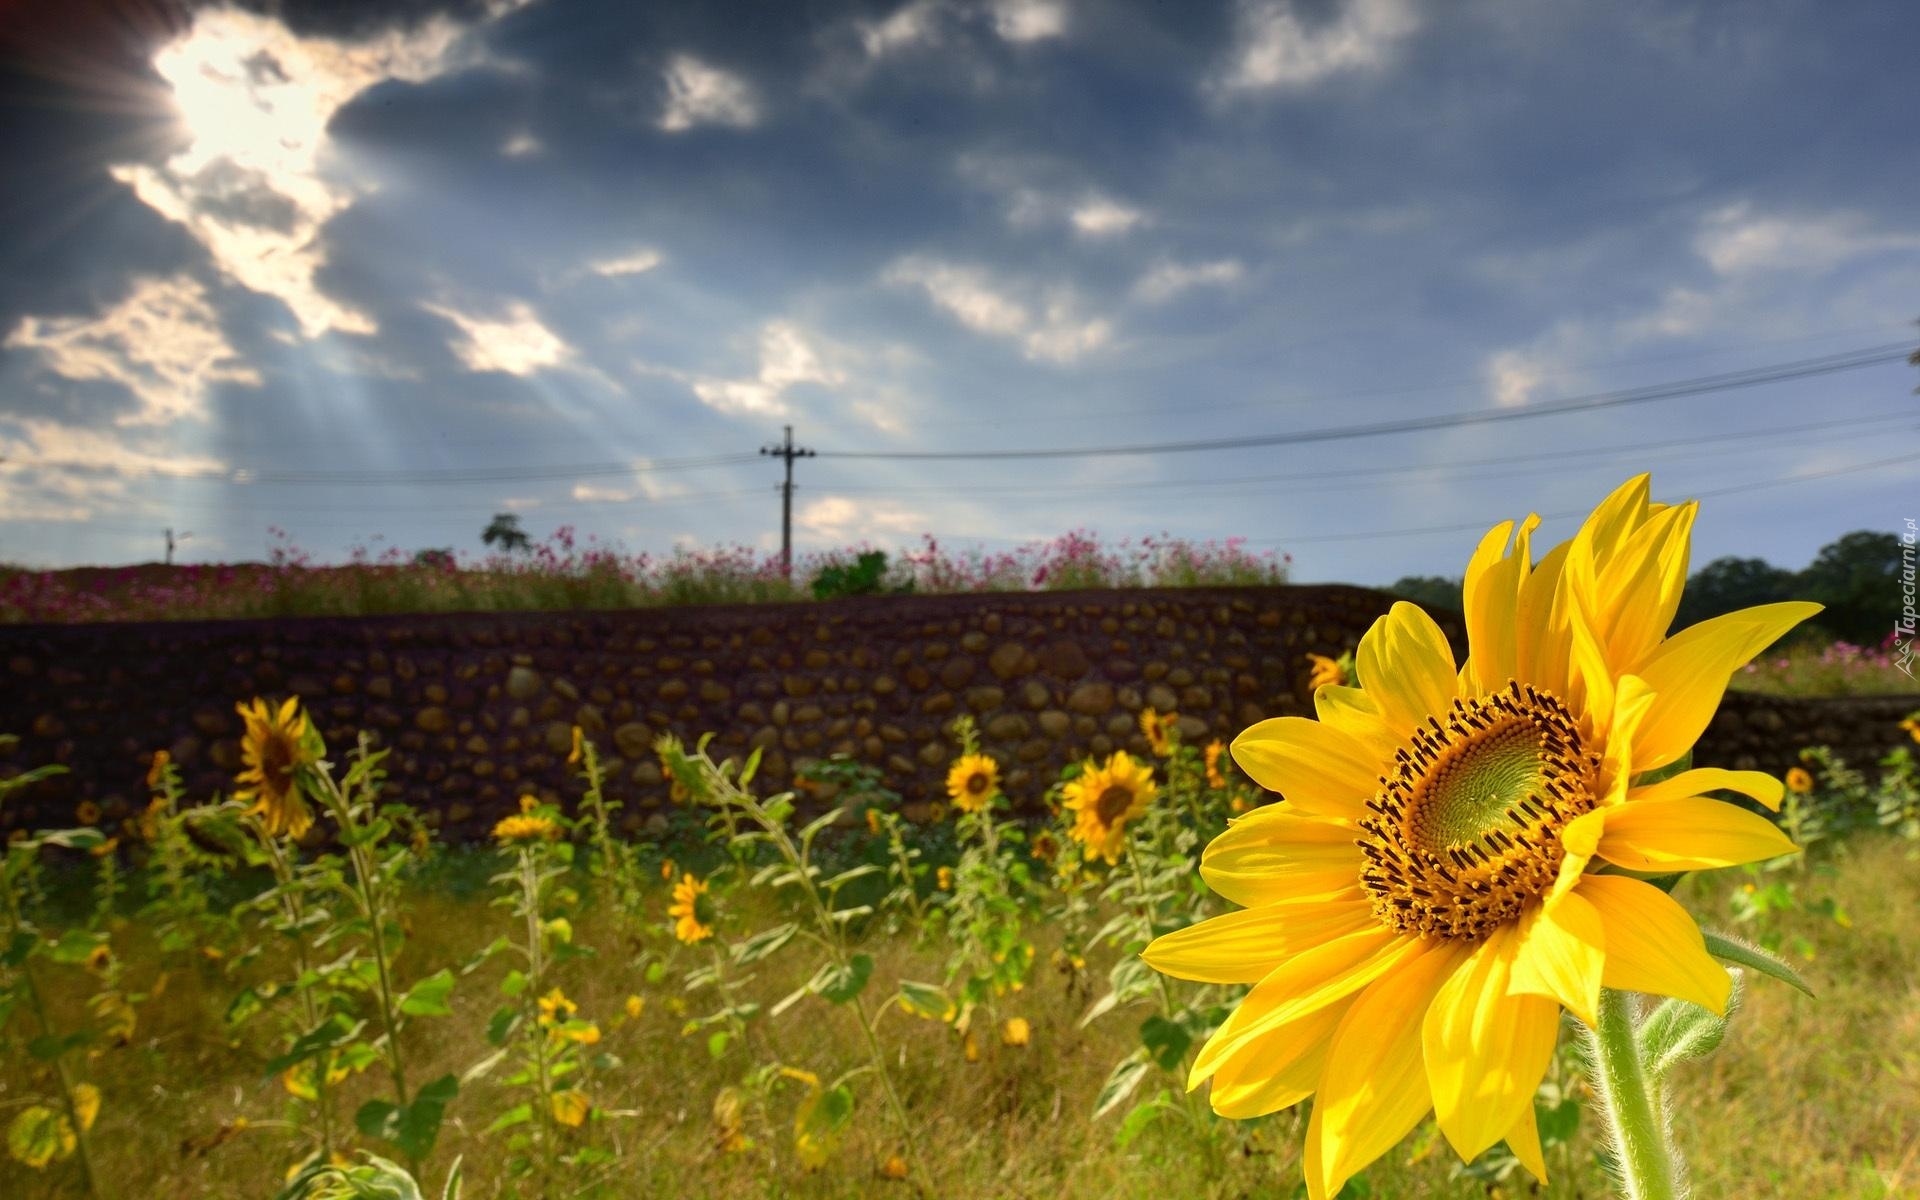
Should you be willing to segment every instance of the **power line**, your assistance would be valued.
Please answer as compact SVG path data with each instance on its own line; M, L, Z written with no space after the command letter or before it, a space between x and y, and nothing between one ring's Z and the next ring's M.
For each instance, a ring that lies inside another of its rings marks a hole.
M1491 409L1256 436L1111 446L1044 449L1021 448L987 451L822 451L819 457L845 460L964 461L1136 456L1305 444L1525 420L1744 388L1903 361L1913 350L1908 344L1877 347L1613 392L1598 393L1512 409Z
M1773 478L1700 491L1692 494L1691 499L1706 499L1766 488L1775 488L1837 476L1882 469L1897 465L1912 465L1917 459L1911 454L1845 465L1820 471ZM1499 522L1482 520L1448 525L1319 535L1279 536L1246 540L1251 545L1291 545L1429 535L1476 530L1485 531ZM1589 514L1590 509L1584 508L1540 515L1542 520L1581 518Z
M1716 435L1713 444L1705 445L1695 436L1616 446L1454 460L1429 464L1380 466L1308 472L1078 484L1032 485L834 486L834 494L878 494L882 495L935 494L1048 496L1170 488L1208 488L1267 483L1341 481L1370 476L1402 476L1456 471L1469 468L1534 463L1546 460L1577 459L1584 460L1689 447L1711 456L1726 442L1818 432L1889 422L1916 415L1911 408L1836 421L1806 423L1755 430L1738 430Z
M115 472L119 474L175 480L202 480L240 485L320 484L332 486L429 485L551 481L620 475L638 475L743 464L758 461L755 455L739 453L651 462L643 466L626 463L555 464L520 467L515 466L381 471L310 471L263 468L242 468L177 471L154 469ZM84 460L19 460L6 464L24 467L63 467L96 470L111 469Z

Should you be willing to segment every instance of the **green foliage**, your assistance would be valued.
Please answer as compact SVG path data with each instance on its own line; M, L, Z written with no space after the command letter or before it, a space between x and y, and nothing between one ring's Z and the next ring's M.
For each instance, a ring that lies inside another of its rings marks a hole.
M1672 628L1676 630L1737 609L1790 599L1814 600L1826 609L1792 636L1796 642L1839 639L1861 645L1877 645L1891 630L1891 598L1899 595L1896 584L1902 561L1899 536L1889 532L1859 530L1848 533L1823 547L1807 567L1795 573L1755 558L1726 557L1709 562L1690 577Z
M837 559L826 562L808 584L814 599L823 600L845 597L910 592L914 589L911 579L892 585L888 583L888 557L883 550L868 550L860 553L851 563Z
M1410 601L1430 612L1460 613L1463 608L1463 583L1461 579L1436 576L1406 576L1397 580L1384 590Z
M522 529L519 516L510 512L494 513L481 535L482 543L489 547L496 547L505 552L525 551L531 547L530 537Z

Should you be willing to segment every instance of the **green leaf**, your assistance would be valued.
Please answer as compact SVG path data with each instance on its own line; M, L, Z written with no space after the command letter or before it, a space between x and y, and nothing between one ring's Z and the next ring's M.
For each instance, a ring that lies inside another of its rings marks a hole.
M335 1014L313 1029L297 1038L287 1052L269 1061L264 1068L265 1074L276 1075L297 1064L338 1047L357 1038L366 1021L352 1021L343 1014Z
M458 1093L458 1079L451 1073L429 1083L418 1092L410 1104L402 1107L385 1100L369 1101L356 1112L355 1123L362 1133L388 1141L400 1149L408 1159L419 1160L427 1157L437 1137L446 1106Z
M74 1152L77 1142L73 1127L65 1115L47 1106L35 1104L17 1113L9 1126L7 1136L8 1152L16 1160L35 1169L43 1168L53 1161L65 1158Z
M531 1104L521 1104L504 1112L483 1131L485 1136L531 1121L533 1114Z
M899 1001L902 1007L914 1015L933 1020L945 1020L953 1005L945 991L938 986L912 981L902 980L899 985Z
M736 964L743 965L761 960L776 952L788 943L797 933L799 928L796 923L788 923L759 933L732 947L731 954Z
M1115 1135L1115 1146L1124 1151L1157 1119L1173 1108L1171 1091L1163 1088L1155 1097L1136 1106L1128 1112Z
M1569 1142L1577 1131L1581 1117L1581 1107L1577 1098L1569 1097L1552 1106L1536 1102L1535 1109L1538 1132L1543 1147Z
M400 1012L410 1016L444 1016L453 1014L447 1001L454 986L455 978L450 968L444 968L434 974L417 982L400 1002Z
M1815 994L1802 977L1784 962L1761 950L1712 931L1703 931L1707 950L1713 956L1782 981L1811 997Z
M1143 1045L1152 1058L1163 1070L1174 1071L1179 1068L1191 1043L1191 1036L1182 1026L1157 1014L1147 1018L1140 1027L1140 1036Z
M1658 1082L1681 1062L1707 1056L1720 1045L1740 999L1741 989L1736 982L1725 1016L1719 1016L1698 1005L1675 998L1668 998L1646 1018L1638 1033L1643 1068Z
M707 1040L707 1049L711 1059L717 1060L723 1057L732 1039L732 1034L726 1030L720 1030L710 1035Z
M851 1001L863 991L872 973L873 959L865 954L854 954L845 968L832 965L825 966L814 979L814 990L833 1003L842 1004Z
M513 998L522 994L526 989L529 983L528 977L517 968L509 970L499 985L499 991L502 996Z
M81 929L69 928L49 947L48 956L55 962L67 965L84 963L95 948L104 943L106 938Z
M498 1046L504 1045L519 1023L522 1015L520 1008L514 1005L505 1005L495 1011L490 1018L485 1035L489 1043Z
M1116 1066L1100 1089L1091 1117L1096 1120L1116 1108L1127 1100L1153 1067L1143 1048L1133 1052Z

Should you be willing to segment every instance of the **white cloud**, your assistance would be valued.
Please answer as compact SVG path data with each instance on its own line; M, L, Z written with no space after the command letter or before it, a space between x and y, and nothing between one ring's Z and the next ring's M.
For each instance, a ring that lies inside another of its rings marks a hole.
M938 22L943 8L941 0L914 0L877 21L859 21L856 26L862 47L870 58L880 58L915 45L930 44L939 40Z
M449 348L471 372L499 371L522 377L569 361L572 349L541 322L536 312L524 302L509 303L502 318L483 317L443 305L425 303L424 308L452 322L462 334Z
M645 273L654 269L663 261L662 255L656 250L649 248L641 248L628 253L591 262L588 267L590 271L601 276L614 277Z
M698 398L710 407L727 414L783 415L789 410L784 395L789 388L806 383L834 388L845 383L847 376L796 324L778 319L765 325L759 334L757 374L749 378L694 377L689 383Z
M1293 0L1250 0L1242 6L1240 38L1232 63L1214 85L1223 92L1258 91L1309 86L1338 73L1383 67L1394 47L1417 28L1420 20L1408 0L1345 0L1343 9L1331 20L1311 26L1302 23Z
M1132 292L1135 298L1150 303L1162 303L1198 286L1228 286L1241 280L1245 274L1244 266L1237 260L1226 259L1207 262L1186 264L1174 262L1163 262L1151 269L1134 284Z
M1080 204L1071 211L1069 219L1077 233L1092 237L1102 237L1124 234L1144 222L1147 217L1141 210L1110 199L1096 197Z
M544 150L543 144L530 133L523 131L510 136L500 147L500 152L503 156L514 158L535 156Z
M329 152L328 123L345 103L372 85L391 79L422 81L463 63L463 26L439 15L407 31L391 30L373 39L350 43L296 35L277 19L228 7L198 11L186 33L158 49L151 64L168 86L188 143L161 166L137 164L112 168L112 174L152 209L185 227L207 250L224 274L251 290L275 296L287 305L309 339L331 330L371 334L372 318L321 293L314 276L325 260L317 235L326 222L349 205L366 184L343 181Z
M1003 39L1012 42L1029 42L1063 35L1067 26L1067 8L1063 0L996 0L992 7L992 16L995 32Z
M1544 379L1540 363L1522 352L1509 350L1494 354L1486 367L1490 386L1496 405L1505 408L1520 407L1527 404Z
M217 382L261 385L259 374L239 360L200 284L186 275L170 278L138 277L126 297L95 317L26 317L4 339L6 348L35 351L45 369L72 381L111 381L127 388L139 403L136 409L115 419L117 425L163 425L180 419L204 419L206 391Z
M668 132L682 132L702 124L716 124L736 128L748 128L759 120L759 107L752 90L744 79L685 54L673 56L664 69L663 76L667 90L667 102L658 123L659 128Z
M803 504L795 513L795 523L802 531L826 540L844 543L890 534L910 535L928 528L928 521L925 514L884 502L859 501L843 496L829 495Z
M891 286L921 288L932 303L973 331L1018 342L1027 358L1067 364L1108 343L1113 330L1108 320L1084 316L1076 299L1064 289L1054 289L1038 300L1023 299L981 269L913 256L896 261L882 274L882 282Z
M1770 270L1824 271L1867 253L1920 249L1920 236L1873 231L1860 215L1842 212L1813 217L1794 217L1754 214L1749 204L1742 202L1707 215L1693 245L1696 251L1719 275L1728 276Z

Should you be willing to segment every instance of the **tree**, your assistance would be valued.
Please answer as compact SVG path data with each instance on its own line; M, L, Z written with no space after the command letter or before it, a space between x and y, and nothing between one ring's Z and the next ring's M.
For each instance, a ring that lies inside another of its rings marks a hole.
M1900 593L1896 581L1902 565L1901 541L1895 533L1860 530L1848 533L1823 548L1797 579L1799 596L1827 606L1814 620L1834 637L1864 645L1875 645L1891 631Z
M1463 580L1434 576L1411 576L1401 578L1387 588L1389 592L1412 602L1429 611L1436 610L1458 613L1463 610Z
M496 513L481 535L483 544L492 547L497 544L502 551L511 552L530 548L530 539L521 527L518 515L511 513Z

